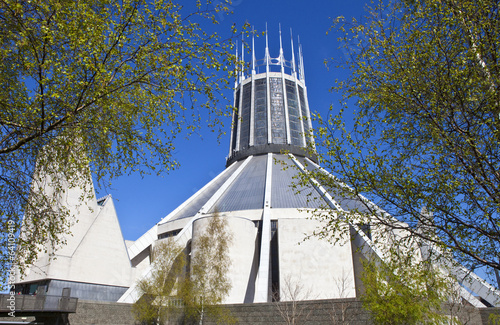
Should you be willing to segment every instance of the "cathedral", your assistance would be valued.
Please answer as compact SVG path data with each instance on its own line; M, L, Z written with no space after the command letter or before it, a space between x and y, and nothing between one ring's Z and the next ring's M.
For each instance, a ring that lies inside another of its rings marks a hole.
M248 303L271 302L277 291L282 300L288 300L282 292L290 280L299 283L310 292L308 299L358 298L362 292L360 259L384 259L380 249L374 242L369 227L346 223L345 231L350 233L353 240L336 244L314 237L303 240L323 225L307 212L327 208L342 211L365 208L361 201L340 197L314 179L297 188L297 175L304 171L321 168L310 148L314 148L313 128L305 81L304 62L300 43L296 54L292 38L289 58L285 59L280 30L280 50L277 58L270 55L267 37L263 59L257 59L252 39L247 71L239 73L234 90L234 110L229 148L225 170L166 216L135 241L124 240L120 228L112 197L95 198L83 205L74 203L81 197L82 189L71 188L66 191L68 206L76 220L66 246L40 255L38 260L18 282L15 288L27 294L42 290L52 295L60 295L62 288L71 288L71 296L87 300L132 303L141 298L136 283L150 275L152 251L157 244L169 238L188 250L207 222L215 213L224 218L233 239L229 248L231 290L224 303ZM475 307L500 306L500 293L477 276L458 266L450 266L454 275L463 281L462 297ZM244 61L245 48L238 56ZM341 287L338 282L341 277L343 282Z

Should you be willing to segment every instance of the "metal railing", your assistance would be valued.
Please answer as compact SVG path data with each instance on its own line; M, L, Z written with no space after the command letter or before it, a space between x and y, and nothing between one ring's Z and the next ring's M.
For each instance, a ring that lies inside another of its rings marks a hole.
M15 310L15 312L63 312L72 313L76 312L78 298L73 298L65 296L37 295L20 295L0 294L0 312L9 312Z

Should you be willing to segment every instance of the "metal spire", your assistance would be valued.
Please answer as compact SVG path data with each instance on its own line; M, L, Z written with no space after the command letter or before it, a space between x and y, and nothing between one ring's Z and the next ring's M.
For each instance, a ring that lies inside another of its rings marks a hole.
M266 72L269 72L269 64L270 58L268 44L268 38L267 21L266 24L266 43L265 54L266 68Z
M280 63L281 71L284 72L284 57L282 43L281 28L281 24L279 24L279 30L280 48L279 61Z
M235 52L237 53L235 53L237 64L239 65L238 47L238 41L236 40ZM235 89L237 86L239 81L240 73L239 71L236 75L235 82Z
M295 78L296 76L296 66L294 53L294 49L293 38L292 29L290 28L291 43L292 59L292 73Z
M256 73L255 68L256 63L254 45L254 34L255 36L253 25L252 28L252 75Z
M244 71L246 64L245 66L244 54L245 50L244 45L245 45L244 40L244 34L242 34L242 54L241 54L242 56L241 61L243 62L244 66L242 67L241 76L242 77L241 80L242 82L245 78Z
M299 71L300 79L304 84L305 82L305 77L304 68L302 51L302 47L300 43L300 37L298 37L299 47Z

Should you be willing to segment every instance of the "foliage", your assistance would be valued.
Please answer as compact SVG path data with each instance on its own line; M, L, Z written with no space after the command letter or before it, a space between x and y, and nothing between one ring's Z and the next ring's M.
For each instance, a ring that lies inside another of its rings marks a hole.
M434 269L429 261L418 261L418 254L403 253L398 249L391 249L387 255L388 260L384 263L376 259L361 261L364 269L361 279L365 290L361 297L364 307L371 312L371 316L375 324L441 324L446 318L441 310L441 305L447 301L446 294L450 292L450 282L445 276Z
M360 312L357 308L357 300L352 297L353 291L354 289L352 284L353 280L352 275L354 271L342 268L342 272L334 277L336 284L339 300L332 300L330 310L328 311L332 325L333 324L349 325L355 323L360 316Z
M305 304L301 304L301 301L314 299L311 296L311 291L306 289L300 278L296 279L288 274L284 278L280 288L280 292L274 292L273 299L273 303L281 318L285 324L290 325L306 324L310 321L310 317L314 310L314 308Z
M7 247L7 224L15 223L15 232L19 232L23 215L30 215L29 226L17 244L19 258L16 262L22 271L25 265L34 261L41 247L55 247L62 243L61 233L67 233L69 228L68 213L58 201L66 186L81 186L92 195L88 167L102 188L108 187L113 177L133 172L159 174L177 167L173 155L175 138L181 134L189 134L205 123L221 133L221 117L230 114L231 107L221 108L222 88L227 87L236 62L235 56L229 53L230 44L215 33L206 32L206 24L216 23L215 15L227 12L226 2L199 1L187 8L171 0L90 0L80 1L38 0L34 1L2 0L0 6L0 197L1 247ZM1 273L4 278L9 268L6 249L1 249ZM50 154L40 154L49 145ZM52 192L43 190L48 185Z
M500 314L492 314L494 313L490 314L488 320L488 324L497 325L495 324L500 324Z
M203 323L203 319L207 316L219 323L232 323L235 321L221 305L231 288L231 283L227 273L231 264L229 253L229 245L232 240L232 236L227 226L227 220L220 216L218 212L214 212L213 216L196 221L202 223L203 231L193 238L190 266L190 280L181 294L183 300L185 304L185 313L187 318L198 322Z
M343 94L342 110L327 117L316 115L319 125L316 143L325 148L320 153L320 164L334 173L336 179L318 171L312 175L338 197L357 198L358 204L353 208L352 202L340 203L346 211L334 211L327 217L328 225L321 234L328 238L347 222L406 230L446 250L453 251L456 258L470 267L487 266L491 269L500 269L498 254L500 247L500 105L499 74L500 14L497 1L454 0L406 1L395 0L368 7L368 15L361 21L345 22L341 16L336 21L335 26L344 45L345 60L337 61L339 67L350 70L350 76L338 82L335 89ZM346 122L353 115L353 126ZM359 108L355 111L350 109L354 104ZM423 207L430 213L421 213ZM363 198L364 194L373 204Z
M226 309L221 306L231 287L230 279L227 274L230 266L229 247L232 238L227 227L227 221L216 212L213 216L199 220L201 229L194 237L193 242L186 248L180 247L175 241L174 236L162 241L154 248L153 255L152 269L148 276L138 282L138 286L141 298L134 305L134 310L137 320L150 324L163 324L167 321L202 324L205 317L220 323L234 323L234 320ZM191 249L191 256L186 259Z
M186 262L186 253L184 248L175 243L173 236L163 241L158 242L153 249L151 271L148 277L141 279L138 283L138 288L141 298L134 303L132 309L136 319L144 324L164 324L168 321L179 316L182 305L176 297L184 281Z

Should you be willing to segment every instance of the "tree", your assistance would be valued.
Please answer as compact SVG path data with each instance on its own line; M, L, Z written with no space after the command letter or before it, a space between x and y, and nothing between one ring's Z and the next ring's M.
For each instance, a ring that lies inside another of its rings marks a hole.
M165 324L170 320L175 320L181 315L182 307L182 303L178 297L178 295L184 282L186 262L186 253L184 248L175 243L174 237L170 237L156 244L153 250L151 271L149 277L139 280L138 287L141 298L133 304L132 310L137 320L144 324Z
M134 305L134 310L137 320L150 324L164 324L169 321L175 323L179 322L203 324L205 316L219 323L233 323L234 321L229 312L220 305L228 294L232 284L227 274L230 266L229 247L232 237L227 227L227 221L216 212L213 216L196 221L202 223L202 231L195 235L192 242L186 247L180 247L172 236L167 239L158 243L153 250L151 270L147 277L139 281L138 286L141 298Z
M375 258L370 260L362 260L363 272L361 279L364 286L364 292L361 297L364 307L370 311L374 324L442 324L447 317L442 311L442 305L447 302L452 284L446 276L432 267L432 260L422 260L418 258L419 254L418 250L406 248L404 253L398 248L391 247L386 254L387 261L380 261Z
M489 323L495 325L495 324L499 324L500 322L500 314L493 314L493 313L489 315L489 320L488 318Z
M102 189L106 188L113 177L133 172L159 174L178 167L173 155L175 138L181 134L190 134L206 122L215 131L221 132L221 118L230 113L231 107L220 107L221 92L234 73L236 58L227 51L232 45L217 34L206 32L206 23L216 23L215 16L228 11L225 2L212 5L209 0L199 1L188 9L171 0L137 0L35 1L1 0L0 5L0 172L1 273L4 280L10 266L6 249L8 241L7 226L15 225L13 232L18 234L24 214L30 216L30 225L18 239L16 264L20 269L34 261L41 247L55 247L63 243L60 234L69 232L68 211L57 205L57 199L68 185L90 189L88 167ZM36 174L41 176L45 184L29 186L38 180ZM50 195L42 191L46 184L53 188ZM40 154L47 147L52 154Z
M191 255L189 269L189 280L186 282L180 295L185 305L185 314L187 319L202 324L207 316L218 323L233 323L234 319L230 316L228 311L221 306L221 304L227 296L231 288L231 282L227 274L231 263L229 252L229 246L232 240L232 236L227 226L227 220L220 216L217 210L212 216L196 221L202 223L203 230L200 234L193 238Z
M317 171L312 175L339 197L356 198L358 207L328 216L329 225L324 229L323 235L330 236L346 222L405 230L445 250L453 251L454 257L470 267L487 266L491 270L499 270L500 232L500 134L499 43L500 39L499 8L497 1L453 0L408 1L395 0L368 7L368 16L361 22L346 23L341 16L336 21L347 58L339 62L339 67L349 69L350 76L338 82L335 89L343 94L342 110L327 117L316 115L319 125L316 143L325 146L320 153L320 163L337 177ZM352 112L353 126L345 122ZM357 111L348 111L355 103ZM420 213L424 207L430 213Z
M474 299L473 294L468 292L466 293L470 296L463 296L466 291L461 288L455 280L454 283L450 283L448 287L448 297L447 301L443 304L442 313L448 317L448 323L451 324L464 325L475 324L480 322L481 316L477 313L477 309L464 301L470 299Z
M334 277L336 283L337 291L339 294L339 300L333 300L331 303L331 309L329 310L329 314L332 324L349 325L356 322L360 315L357 309L357 302L352 296L352 277L351 275L352 271L350 272L343 268L341 273Z
M300 303L311 298L311 293L309 289L305 288L300 278L299 279L295 279L289 274L285 276L280 292L276 291L273 295L273 303L281 318L286 325L292 325L307 324L314 308L310 306Z

